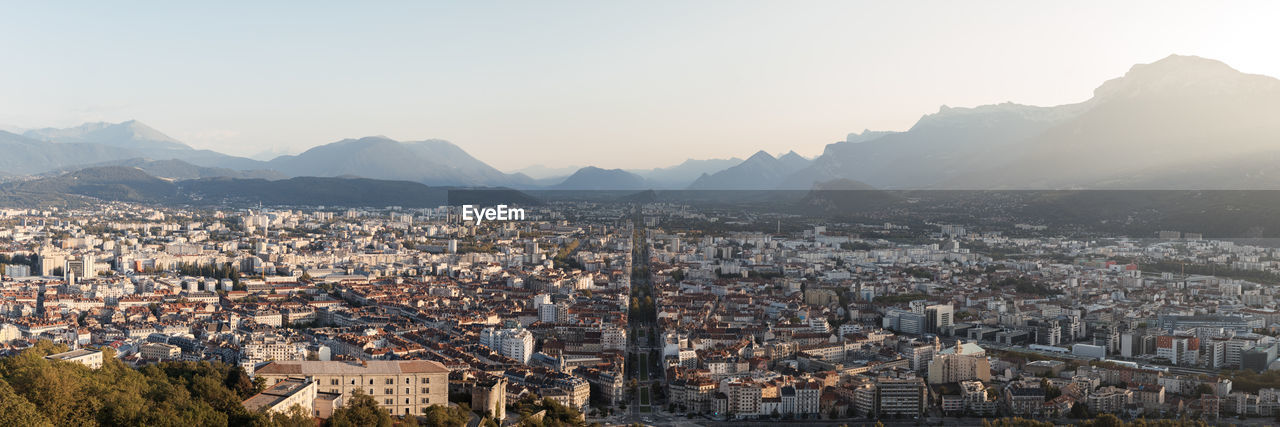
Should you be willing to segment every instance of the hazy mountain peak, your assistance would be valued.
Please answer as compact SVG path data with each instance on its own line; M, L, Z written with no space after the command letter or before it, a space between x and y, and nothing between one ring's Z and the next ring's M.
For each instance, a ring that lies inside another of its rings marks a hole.
M1227 94L1244 94L1261 90L1275 90L1280 87L1280 80L1267 76L1243 73L1220 61L1194 56L1172 55L1150 64L1136 64L1121 77L1107 81L1097 88L1094 93L1095 100L1105 100L1149 95L1172 96Z
M565 190L631 190L642 189L646 187L645 179L638 175L621 169L605 169L593 166L588 166L580 169L553 188Z
M852 143L859 143L869 141L890 134L897 133L892 131L873 131L869 129L865 129L860 133L849 133L843 142Z
M1021 112L1044 108L1035 106L1014 103L1010 101L997 104L989 104L972 107L951 107L945 104L940 106L938 112L929 116L938 117L961 116L997 112Z
M130 120L121 123L118 125L130 131L134 137L152 141L161 141L170 142L178 144L183 144L177 140L166 135L155 129L136 120Z
M800 155L793 150L791 150L783 155L778 157L779 160L786 160L793 159L808 160L808 159Z
M377 179L405 180L437 185L498 185L521 184L528 178L509 176L476 159L457 146L447 141L436 139L402 142L380 135L344 140L311 148L295 156L283 156L268 162L268 166L289 175L300 176L306 175L331 176L354 175Z
M944 105L940 107L937 113L925 115L909 130L913 131L934 128L940 128L963 125L968 126L998 126L1005 120L1039 122L1054 122L1064 120L1076 115L1087 109L1086 103L1045 107L1005 102L998 104L991 104L972 107L951 107Z
M64 143L88 143L114 146L139 150L166 149L191 150L191 147L136 120L130 120L119 123L97 122L84 123L78 126L67 128L45 128L26 131L23 135L35 139Z
M807 166L811 162L792 151L777 158L762 150L737 165L715 173L702 175L689 186L690 189L740 190L751 189L771 189L786 176Z
M357 138L347 138L338 142L341 143L356 143L367 144L372 143L395 142L399 142L383 135L374 135L372 136L368 136Z
M748 158L744 163L748 162L769 161L776 160L776 158L764 150L760 150Z
M1225 63L1218 60L1189 55L1180 55L1174 54L1149 64L1134 64L1125 76L1146 77L1157 75L1180 74L1184 76L1225 75L1243 74Z

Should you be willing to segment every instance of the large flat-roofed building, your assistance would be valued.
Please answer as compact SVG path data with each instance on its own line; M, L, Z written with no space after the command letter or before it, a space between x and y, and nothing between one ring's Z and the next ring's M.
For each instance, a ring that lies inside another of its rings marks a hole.
M101 367L103 362L103 355L101 351L92 349L79 349L45 356L48 360L60 360L77 363L87 366L92 369L97 369Z
M1176 315L1160 315L1157 319L1158 327L1170 333L1177 331L1203 327L1216 329L1221 328L1228 329L1242 333L1252 332L1252 328L1249 324L1249 319L1239 315L1192 315L1188 316Z
M281 361L271 362L255 371L255 376L263 377L269 386L291 378L306 378L314 381L319 392L340 394L349 399L357 390L370 395L391 414L400 415L410 414L417 415L425 413L430 405L448 405L448 368L436 361L374 361L352 362L328 361Z
M878 411L878 416L920 416L924 411L927 404L926 386L924 380L919 378L905 379L896 379L882 378L875 381L877 391Z
M1277 357L1277 347L1274 343L1270 345L1258 345L1244 350L1241 354L1241 368L1246 369L1253 370L1257 372L1262 372L1267 370L1271 364Z
M299 378L289 378L278 382L262 392L249 398L242 402L243 406L250 411L285 413L291 410L293 406L299 406L310 414L314 414L313 406L317 395L315 381Z

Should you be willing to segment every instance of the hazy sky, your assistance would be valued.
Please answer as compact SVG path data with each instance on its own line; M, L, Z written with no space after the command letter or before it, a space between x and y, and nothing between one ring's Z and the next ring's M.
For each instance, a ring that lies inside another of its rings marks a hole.
M86 121L139 120L196 147L247 156L269 149L298 151L344 138L382 134L399 140L446 138L500 169L509 170L535 164L637 168L669 165L687 158L747 156L761 148L777 154L792 149L811 157L826 145L860 129L903 130L941 105L968 106L1009 101L1043 106L1083 101L1101 81L1122 75L1132 64L1151 62L1173 53L1213 57L1246 72L1279 76L1280 2L1059 2L733 1L677 2L345 2L150 2L105 5L100 2L7 2L0 17L0 128L71 126Z

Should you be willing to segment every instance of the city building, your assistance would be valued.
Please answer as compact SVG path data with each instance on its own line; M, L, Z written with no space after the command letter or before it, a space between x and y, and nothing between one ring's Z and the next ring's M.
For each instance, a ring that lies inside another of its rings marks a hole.
M264 378L269 386L293 378L309 378L315 382L318 391L349 396L358 390L371 396L389 413L399 415L424 413L431 405L446 405L448 401L448 379L449 369L437 362L427 361L387 361L373 360L357 362L325 361L275 361L257 369L254 376Z

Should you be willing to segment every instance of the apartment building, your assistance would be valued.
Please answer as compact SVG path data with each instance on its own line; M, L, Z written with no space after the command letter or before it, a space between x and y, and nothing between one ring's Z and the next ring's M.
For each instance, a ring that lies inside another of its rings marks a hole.
M1128 390L1110 386L1100 388L1087 396L1087 401L1088 407L1095 412L1100 413L1115 413L1123 410L1131 398L1131 392Z
M875 381L875 386L877 391L878 411L879 416L918 416L923 413L927 403L926 388L923 379L918 378L904 379L890 379L882 378Z
M496 330L492 328L486 328L480 332L480 344L500 353L504 356L517 360L526 364L532 356L534 344L533 334L524 328Z
M255 375L266 379L268 386L293 378L308 378L315 382L320 392L339 393L349 396L357 391L370 395L391 414L424 414L431 405L448 405L448 368L435 361L410 361L373 361L351 362L329 361L280 361L272 362L258 369Z
M45 359L54 360L59 360L81 364L93 369L97 369L101 367L103 363L103 356L101 351L92 349L78 349L70 351L45 356Z
M171 344L151 342L144 344L139 347L139 354L143 357L149 359L162 361L169 360L174 360L180 357L182 352L180 347Z

